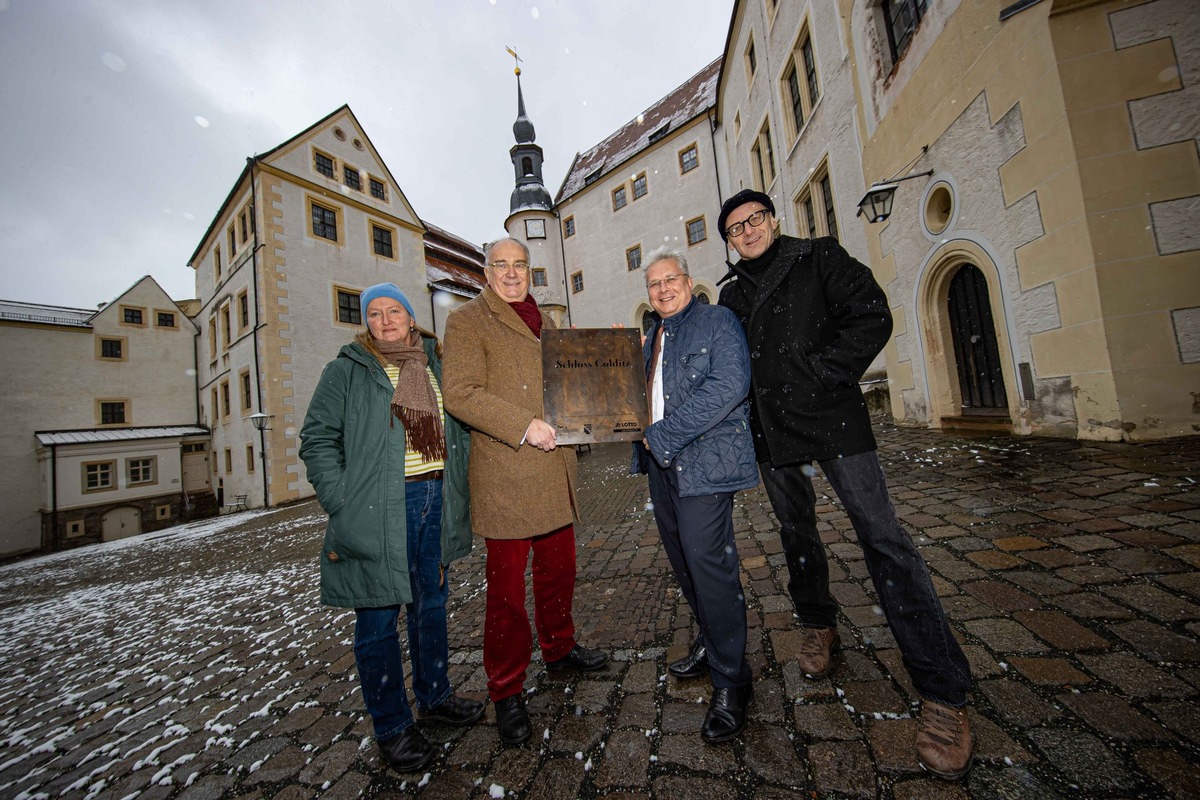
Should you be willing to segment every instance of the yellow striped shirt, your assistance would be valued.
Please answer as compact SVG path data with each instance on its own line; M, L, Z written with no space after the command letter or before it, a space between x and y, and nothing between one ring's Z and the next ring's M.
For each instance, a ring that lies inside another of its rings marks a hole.
M408 441L406 437L405 470L405 476L413 476L444 469L444 460L424 461L422 455L408 445ZM439 384L431 368L426 366L426 373L435 393L439 415L444 418L443 400ZM386 374L394 387L397 383L399 375L399 367L389 364L385 366Z

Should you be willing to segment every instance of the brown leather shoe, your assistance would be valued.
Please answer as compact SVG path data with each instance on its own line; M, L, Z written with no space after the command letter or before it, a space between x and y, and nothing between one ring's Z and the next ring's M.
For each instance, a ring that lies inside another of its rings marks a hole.
M918 756L922 767L937 777L949 780L956 780L962 777L969 771L973 757L973 740L966 708L958 709L927 700L922 700L916 743Z
M798 661L801 670L808 678L819 679L828 675L832 668L832 654L840 645L840 636L836 628L810 627L802 627Z

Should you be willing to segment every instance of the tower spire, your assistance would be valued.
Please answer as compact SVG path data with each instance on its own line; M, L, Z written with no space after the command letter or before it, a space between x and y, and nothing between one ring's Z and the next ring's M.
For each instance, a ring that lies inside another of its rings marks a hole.
M510 214L522 210L552 210L552 200L543 182L542 171L543 154L541 148L535 144L536 134L533 123L527 115L520 78L521 74L520 58L512 48L505 49L514 58L518 95L518 113L512 129L516 143L510 150L510 157L515 169L516 185L510 199Z

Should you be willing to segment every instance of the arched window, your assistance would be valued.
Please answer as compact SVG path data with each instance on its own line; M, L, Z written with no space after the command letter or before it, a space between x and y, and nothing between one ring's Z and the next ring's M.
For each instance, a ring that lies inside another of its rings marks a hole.
M532 175L534 173L532 158L527 156L522 158L522 171L524 176Z
M695 297L698 303L707 305L711 303L710 299L706 293L701 291L695 293Z

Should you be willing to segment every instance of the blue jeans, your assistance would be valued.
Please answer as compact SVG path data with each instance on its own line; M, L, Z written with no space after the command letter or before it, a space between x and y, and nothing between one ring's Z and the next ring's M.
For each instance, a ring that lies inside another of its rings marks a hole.
M406 507L408 571L413 601L405 605L413 677L412 684L418 707L423 711L436 707L452 694L447 672L448 648L446 613L448 578L442 574L441 551L442 484L440 480L406 482ZM356 618L354 650L365 706L372 717L376 741L385 741L398 735L413 724L413 715L408 702L397 624L401 606L356 609Z
M971 681L968 663L947 622L924 561L907 532L900 525L888 495L886 481L875 450L820 462L821 468L842 503L855 530L877 596L916 691L925 698L956 708L966 704ZM775 468L764 462L760 467L764 486L781 527L781 538L790 575L788 589L802 626L836 628L838 605L829 590L828 561L816 526L815 499L809 464Z

